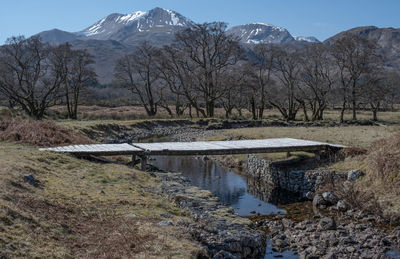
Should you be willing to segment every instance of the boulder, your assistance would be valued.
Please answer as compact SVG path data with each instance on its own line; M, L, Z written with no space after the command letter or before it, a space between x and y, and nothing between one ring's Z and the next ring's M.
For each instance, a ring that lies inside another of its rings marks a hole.
M357 169L349 171L347 176L347 180L352 181L354 181L365 175L361 170Z
M313 200L314 194L314 193L310 191L306 193L305 196L308 200Z
M289 245L286 239L274 239L273 241L274 247L278 249L279 251L282 250L283 250L289 246Z
M326 201L321 194L316 194L313 199L313 206L318 207L322 205L326 205L327 203Z
M325 201L326 201L326 205L334 205L338 202L338 198L331 192L325 192L321 194L323 195L322 196Z
M323 217L319 222L319 228L322 230L336 230L336 223L332 217Z
M337 209L338 210L343 212L347 210L347 205L341 200L339 200L336 205Z

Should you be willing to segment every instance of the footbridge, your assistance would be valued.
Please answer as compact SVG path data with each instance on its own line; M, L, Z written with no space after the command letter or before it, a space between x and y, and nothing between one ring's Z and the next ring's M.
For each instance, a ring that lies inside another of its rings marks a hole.
M302 151L315 153L319 158L319 153L323 151L336 151L345 147L345 146L320 142L289 138L273 138L269 139L247 140L217 141L176 142L143 143L103 144L75 145L47 148L42 148L39 150L68 153L78 156L104 156L127 155L132 155L132 158L135 162L137 155L141 160L142 170L146 167L148 156L175 156L198 155L219 155L242 154L264 153L291 152Z

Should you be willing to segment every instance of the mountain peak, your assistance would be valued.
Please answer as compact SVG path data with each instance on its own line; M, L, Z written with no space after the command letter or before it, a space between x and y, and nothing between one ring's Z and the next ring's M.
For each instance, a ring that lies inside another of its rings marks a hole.
M143 32L156 31L162 28L170 33L171 33L179 27L189 27L195 23L174 11L157 7L146 12L140 11L136 11L130 14L125 14L113 13L95 23L82 31L76 34L80 36L85 36L92 39L98 39L102 40L113 39L119 39L116 35L122 36L126 37L128 30L130 34L134 33Z
M162 26L166 25L175 26L190 26L194 24L191 20L174 11L158 7L152 9L147 12L147 17L143 17L145 18L150 22L151 20L152 25L155 26Z
M232 34L238 37L242 43L254 44L263 43L271 43L278 44L291 42L295 41L294 39L286 29L274 25L263 23L258 22L256 23L252 23L233 27L228 30L228 33Z

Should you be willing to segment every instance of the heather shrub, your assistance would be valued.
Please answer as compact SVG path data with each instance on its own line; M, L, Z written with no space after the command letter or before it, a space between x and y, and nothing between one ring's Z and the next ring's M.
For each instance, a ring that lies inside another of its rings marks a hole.
M59 126L51 121L16 120L4 120L0 122L0 140L4 141L20 143L43 147L48 146L55 146L73 144L88 144L93 142L90 139L80 133L69 130Z

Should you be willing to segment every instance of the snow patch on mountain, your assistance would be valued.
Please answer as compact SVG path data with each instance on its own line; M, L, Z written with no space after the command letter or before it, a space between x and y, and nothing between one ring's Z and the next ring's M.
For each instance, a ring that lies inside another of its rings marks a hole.
M256 25L260 25L270 27L274 30L278 30L282 32L285 32L286 30L285 28L281 27L266 23L258 22L254 22L256 23L250 23Z
M295 41L288 31L286 29L271 24L256 22L257 23L252 23L233 27L228 30L228 33L237 36L243 44L244 43L250 44L269 43L278 44L291 42Z
M313 43L321 42L318 39L312 36L294 36L294 39L297 41L301 41Z
M138 11L131 14L128 14L117 18L115 22L127 24L132 21L133 21L138 18L146 14L146 12Z
M171 18L171 22L173 22L169 24L171 25L178 26L184 26L184 24L180 22L180 19L175 12L170 10L164 9L166 11L170 14Z
M104 32L104 29L102 29L102 24L105 22L106 18L104 18L98 22L91 27L86 30L85 33L86 36L90 36L98 34Z

